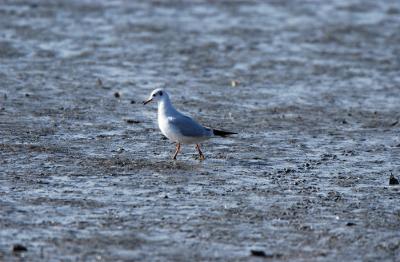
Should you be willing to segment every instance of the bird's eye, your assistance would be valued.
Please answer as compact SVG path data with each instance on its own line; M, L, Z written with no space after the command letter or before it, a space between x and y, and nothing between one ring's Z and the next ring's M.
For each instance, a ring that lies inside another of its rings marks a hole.
M157 95L155 94L151 95L154 97Z
M163 94L163 92L161 91L159 93L161 97Z

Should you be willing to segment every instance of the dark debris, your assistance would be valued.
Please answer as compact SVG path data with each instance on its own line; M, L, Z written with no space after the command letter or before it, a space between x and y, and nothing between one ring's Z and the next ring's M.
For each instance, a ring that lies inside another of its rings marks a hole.
M399 180L392 174L391 173L389 180L389 185L397 185L399 184Z

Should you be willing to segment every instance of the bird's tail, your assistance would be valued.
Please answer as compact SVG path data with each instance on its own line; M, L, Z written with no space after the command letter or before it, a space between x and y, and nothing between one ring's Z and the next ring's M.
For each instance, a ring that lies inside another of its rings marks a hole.
M227 137L227 136L236 134L238 133L233 132L225 131L214 129L212 129L214 135L223 137Z

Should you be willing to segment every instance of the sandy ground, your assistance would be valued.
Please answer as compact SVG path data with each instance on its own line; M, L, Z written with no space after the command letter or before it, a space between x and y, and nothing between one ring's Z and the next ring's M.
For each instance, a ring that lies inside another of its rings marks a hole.
M389 186L390 172L400 179L400 59L400 7L397 0L377 1L194 1L9 1L0 1L0 261L163 261L225 260L340 261L400 261L400 186ZM176 107L210 126L240 132L230 139L217 139L204 144L205 161L199 162L192 146L186 146L176 162L169 160L175 146L163 138L156 126L156 105L144 107L140 102L156 87L166 87ZM11 252L15 243L27 247L27 252ZM263 258L252 255L251 250L264 251Z

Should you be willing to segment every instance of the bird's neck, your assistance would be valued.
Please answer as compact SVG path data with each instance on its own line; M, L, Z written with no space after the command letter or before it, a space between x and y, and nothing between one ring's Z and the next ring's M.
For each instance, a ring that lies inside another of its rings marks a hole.
M168 116L171 115L176 112L176 110L173 106L171 102L168 97L163 98L165 99L159 101L158 104L158 115L164 115Z

